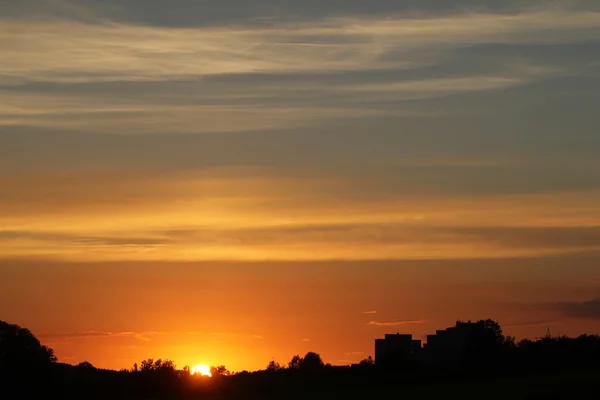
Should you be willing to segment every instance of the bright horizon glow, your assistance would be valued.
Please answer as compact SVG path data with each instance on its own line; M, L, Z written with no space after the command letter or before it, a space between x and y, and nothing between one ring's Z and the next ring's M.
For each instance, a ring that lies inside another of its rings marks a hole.
M208 366L203 364L200 364L192 368L191 373L194 375L198 375L203 376L212 377L212 375Z

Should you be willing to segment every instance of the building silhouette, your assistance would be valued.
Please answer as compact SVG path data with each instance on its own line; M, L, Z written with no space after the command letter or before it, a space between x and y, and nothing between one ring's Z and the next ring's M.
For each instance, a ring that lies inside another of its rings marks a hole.
M375 364L382 366L397 365L406 362L415 361L421 349L421 340L417 340L413 339L412 334L403 334L397 333L395 334L386 334L384 338L375 340Z
M384 338L375 340L375 364L379 366L401 366L410 363L418 362L422 364L440 366L458 364L462 361L476 324L468 320L468 322L457 322L456 326L441 330L437 330L435 334L426 335L426 343L422 346L420 340L414 340L412 334L386 334Z
M435 334L427 335L427 339L421 357L423 363L434 365L449 365L456 364L461 362L469 343L470 338L474 323L470 322L459 322L456 326L441 330L437 330Z

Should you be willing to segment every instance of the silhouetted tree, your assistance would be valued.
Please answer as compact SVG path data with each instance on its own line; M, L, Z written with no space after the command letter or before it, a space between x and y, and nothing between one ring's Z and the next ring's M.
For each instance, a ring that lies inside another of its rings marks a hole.
M288 366L299 371L275 373L247 372L232 374L223 366L212 367L211 372L215 377L235 375L229 378L213 380L192 378L189 367L177 371L172 360L146 359L129 370L109 371L95 368L87 361L74 366L56 363L52 353L45 352L42 364L49 367L38 374L32 374L29 364L18 380L1 374L26 360L39 359L39 349L44 348L30 332L4 323L0 332L0 361L8 368L0 372L0 399L68 398L103 399L140 399L265 398L312 398L322 394L329 398L349 398L382 397L393 391L430 398L442 397L452 390L473 384L474 390L461 394L464 399L484 397L489 398L543 398L537 392L532 395L523 391L539 387L562 398L585 398L587 392L596 391L598 372L600 368L600 337L596 335L583 335L577 338L547 336L537 340L524 340L515 345L514 338L504 336L500 324L491 320L482 320L474 323L458 321L455 327L441 333L435 348L448 363L433 364L425 368L413 368L410 362L422 359L401 359L402 373L388 372L378 364L376 368L365 370L375 364L370 356L359 363L362 369L324 365L320 355L311 351L303 357L295 355ZM497 371L484 370L490 366L503 366L509 374L502 375ZM266 370L277 371L283 367L272 359ZM436 378L443 381L442 386L436 389ZM484 374L473 379L480 368ZM446 380L452 380L453 386L446 386ZM465 365L474 369L467 371L461 368ZM529 373L534 380L528 385ZM450 356L443 351L450 347ZM413 380L418 386L411 388ZM433 391L428 391L429 386L435 387ZM453 385L464 379L459 385Z
M370 356L367 357L369 358L364 359L359 362L359 365L362 367L373 367L375 364L373 358Z
M86 361L82 362L77 365L78 368L87 369L94 369L95 367L90 363Z
M176 367L173 361L169 360L164 360L157 368L158 370L167 371L175 371L176 369Z
M283 368L279 363L274 360L273 360L269 362L266 368L266 370L271 371L277 371L282 369Z
M141 373L142 372L149 372L154 370L155 369L154 364L155 366L154 359L150 358L149 359L143 360L142 361L139 369Z
M302 357L298 355L294 355L293 357L288 364L288 368L291 369L300 369L301 366L303 361Z
M176 371L176 367L173 361L169 360L164 360L160 359L156 360L149 358L141 362L141 366L139 368L139 372L145 373L154 372L169 373L173 373ZM137 371L137 364L134 364L133 372Z
M0 370L10 370L14 372L25 370L31 370L46 367L57 361L52 349L42 345L39 341L29 330L0 320Z
M505 336L504 341L504 345L509 349L513 349L517 347L516 340L517 339L513 336Z
M213 377L226 376L227 376L231 374L227 369L225 366L221 365L222 366L211 366L210 371L210 372Z
M466 344L461 358L463 363L468 366L479 368L495 368L503 364L510 347L514 344L514 339L511 338L508 340L504 337L502 329L499 323L490 319L477 321L476 323L457 321L455 328L466 332Z
M574 367L592 367L596 368L600 366L600 336L594 335L582 335L577 338L561 337L544 337L535 341L524 339L518 343L516 351L516 362L518 368L555 369Z
M300 369L306 371L313 371L322 369L325 365L320 355L314 352L308 352L302 359L300 363Z

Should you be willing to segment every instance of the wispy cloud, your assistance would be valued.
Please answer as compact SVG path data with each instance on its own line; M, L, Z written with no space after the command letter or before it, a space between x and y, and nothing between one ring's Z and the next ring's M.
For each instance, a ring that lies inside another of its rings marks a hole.
M305 342L309 342L312 340L309 338L303 338L302 341Z
M235 26L174 29L113 23L85 24L67 20L30 21L5 19L0 39L4 45L0 74L9 81L34 80L76 82L95 80L155 80L218 74L342 70L409 67L432 61L423 50L423 46L439 48L457 47L485 42L538 43L579 40L599 35L600 13L563 10L551 10L516 14L467 14L421 19L401 15L388 17L345 17L305 22L286 22L268 27ZM78 41L67 40L77 35ZM394 59L385 56L394 53Z
M340 365L347 365L352 363L352 361L343 359L339 360L335 360L335 364Z
M150 342L153 337L165 334L162 332L153 331L141 332L111 332L85 331L87 332L57 333L38 334L37 336L44 341L45 339L52 340L71 340L78 339L101 338L114 338L125 337L134 338L146 342Z
M374 311L366 311L362 313L366 314L377 314L377 311L373 310Z
M385 321L371 321L366 324L371 325L385 327L399 326L415 324L420 324L426 322L425 320L389 320Z
M189 104L173 104L174 98L167 95L168 88L150 102L134 94L130 104L118 104L118 99L111 95L99 97L56 93L52 94L45 93L27 94L0 91L0 99L4 103L0 108L0 126L26 126L32 128L57 129L68 131L81 131L84 126L87 133L162 133L221 133L268 130L306 126L319 121L372 116L413 115L418 111L404 110L368 109L349 104L340 104L317 107L281 99L278 105L256 97L254 104L222 104L228 100L211 98L201 87ZM237 97L244 97L245 88L241 84Z
M264 337L260 335L253 335L253 338L259 340L264 340Z
M507 328L518 327L530 327L545 326L549 326L557 322L556 320L537 320L533 319L535 320L526 320L518 321L506 324L503 324L503 327Z
M551 310L559 313L565 317L571 318L582 319L600 320L600 297L585 301L571 301L552 303L544 305L542 308Z
M347 356L358 356L364 354L364 352L358 352L354 351L356 352L345 352L344 355Z
M167 181L117 178L113 182L82 178L28 182L28 188L22 181L5 183L13 190L0 200L0 206L8 213L2 218L6 228L0 232L3 257L45 257L79 260L91 257L108 260L151 259L195 260L212 259L264 259L266 253L279 260L334 259L418 259L425 254L436 259L493 258L565 254L598 250L600 241L600 216L594 206L599 194L587 193L581 196L519 196L479 197L476 202L466 197L441 206L425 199L409 201L378 201L376 206L360 204L361 197L347 191L345 207L341 208L320 193L322 184L341 193L346 189L339 182L319 181L304 185L303 181L272 179L276 192L262 181L226 175L221 179L182 178L175 176ZM315 198L298 196L298 187L302 187ZM55 222L56 215L61 215L62 223L58 228ZM55 185L66 188L56 194ZM365 310L364 315L375 314L373 310ZM35 204L35 213L31 213L30 204ZM100 211L111 218L98 217ZM178 207L168 206L175 199ZM78 223L83 219L87 220L84 227ZM569 208L560 208L559 204L568 204ZM360 190L359 182L352 190ZM464 220L473 221L465 227Z
M563 74L563 67L510 58L489 65L481 70L445 77L437 73L414 77L403 77L398 73L428 66L442 66L448 62L448 52L488 43L535 44L574 42L600 37L600 13L578 10L525 11L517 14L469 13L422 18L401 14L383 17L359 15L297 21L282 20L268 25L238 25L177 28L135 25L101 19L90 24L76 18L4 18L0 39L0 87L7 89L0 92L0 126L21 126L92 132L129 133L154 133L235 132L309 126L316 122L363 116L395 116L432 114L432 108L386 106L385 103L443 97L459 94L500 90L528 84ZM127 87L127 98L92 86L78 94L62 84L91 84L100 82L148 84L150 86ZM161 82L169 82L169 86L155 93L147 92ZM41 92L34 89L40 83L55 85ZM343 73L364 73L359 77L344 80ZM26 85L28 93L8 89ZM292 78L304 75L312 79L299 81ZM292 77L284 83L276 81L282 76ZM381 71L392 74L383 81ZM226 78L241 77L232 83Z

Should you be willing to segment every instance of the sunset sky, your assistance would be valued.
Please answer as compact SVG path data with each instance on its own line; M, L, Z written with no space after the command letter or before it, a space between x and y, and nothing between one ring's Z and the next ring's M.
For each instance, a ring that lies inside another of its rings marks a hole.
M103 368L126 368L147 357L173 359L177 365L222 364L235 371L264 368L271 359L287 363L293 355L316 351L332 364L350 364L373 354L373 339L392 332L414 333L417 339L460 320L493 318L516 338L543 336L549 326L553 334L600 333L600 1L427 0L0 0L0 319L29 328L66 363L86 361Z

